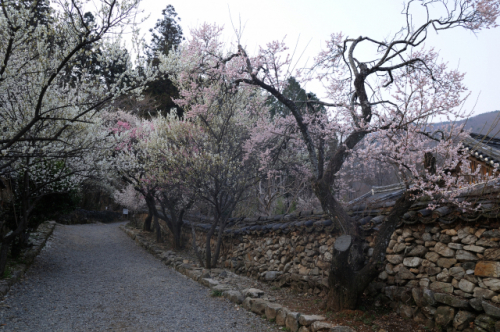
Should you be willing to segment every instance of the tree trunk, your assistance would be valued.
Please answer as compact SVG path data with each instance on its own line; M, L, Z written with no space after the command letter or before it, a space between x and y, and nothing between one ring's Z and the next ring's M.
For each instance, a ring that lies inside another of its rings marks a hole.
M10 247L10 241L6 241L8 242L4 242L1 244L0 255L0 277L3 277L7 263L8 251L9 253Z
M148 214L148 215L145 220L143 226L143 230L146 231L150 232L151 230L152 215L150 211Z
M156 215L156 210L155 205L154 198L147 196L145 196L145 200L148 208L148 216L147 216L143 225L143 230L146 231L151 232L152 230L151 226L153 217L154 216Z
M179 222L174 222L173 225L173 230L174 244L174 248L177 249L181 249L182 245L181 237L182 235L182 224L177 223Z
M226 224L226 221L222 222L219 228L218 236L217 240L216 247L214 255L212 262L212 266L215 267L217 266L217 262L219 257L221 245L222 243L223 235Z
M159 223L157 215L155 213L154 218L154 226L156 233L156 239L157 243L161 243L162 241L161 233L161 229Z
M206 236L206 255L205 259L206 265L205 263L207 269L211 269L212 268L211 261L211 239L215 231L218 221L213 220L215 221L214 222L211 227L209 231Z
M14 258L18 258L20 255L23 249L28 247L29 243L29 233L25 231L22 231L19 235L15 237L11 245L11 257Z
M334 247L330 273L328 278L329 288L329 292L327 300L327 309L337 311L348 309L355 309L357 304L357 300L366 287L366 286L356 282L357 272L354 268L357 264L359 267L360 258L363 259L362 240L350 235L342 235L337 238ZM352 263L359 262L356 264Z
M314 192L320 201L324 210L337 226L337 230L342 234L336 240L332 256L331 268L328 279L329 291L326 303L327 310L338 311L349 309L355 309L359 299L366 288L378 274L383 265L386 250L389 241L403 215L407 212L413 203L410 193L406 192L399 198L385 221L382 225L375 239L375 245L373 255L365 266L366 258L363 249L364 240L358 227L335 198L329 186L322 181L318 181L313 184Z
M334 249L334 256L332 260L332 268L330 272L328 280L329 286L329 290L326 304L327 310L336 311L340 311L348 309L356 309L360 297L368 286L374 279L378 275L381 265L377 264L368 264L360 270L355 270L349 261L349 257L352 253L358 251L352 247L344 252Z
M196 255L200 263L200 266L205 267L201 254L199 252L196 241L196 233L193 222L192 224L191 222L192 240L192 245Z
M167 226L169 226L169 230L170 229L173 236L173 240L174 248L177 249L181 249L182 244L181 239L183 220L183 214L184 216L183 210L179 211L171 207L170 212L171 215L170 222L171 223L167 222Z
M350 217L347 213L343 207L335 198L332 192L331 185L330 185L324 181L320 180L313 183L313 190L316 196L320 202L323 210L331 218L337 232L344 234L355 235L359 235L359 231L356 225L352 221Z

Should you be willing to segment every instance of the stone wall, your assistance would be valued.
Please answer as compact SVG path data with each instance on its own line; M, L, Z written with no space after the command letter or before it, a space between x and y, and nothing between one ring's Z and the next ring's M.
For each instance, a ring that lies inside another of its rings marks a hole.
M500 319L500 238L500 229L486 226L479 223L461 222L454 225L448 225L441 223L415 225L398 229L393 235L387 250L387 261L385 267L369 290L374 294L378 290L393 302L395 309L403 316L433 325L452 328L456 330L469 330L472 325L475 331L500 331L500 325L495 326L495 322Z
M465 214L450 207L445 207L432 211L425 209L423 204L416 204L404 218L392 237L388 247L385 268L369 287L366 292L378 302L388 301L400 315L425 323L431 327L437 326L451 330L483 332L500 332L500 302L500 226L499 211L487 202L475 212ZM267 218L243 218L231 220L226 231L219 263L237 273L267 281L281 287L292 287L304 292L311 292L324 296L328 287L329 262L335 239L337 235L330 220L320 212L311 211ZM363 231L366 240L365 251L368 259L371 254L379 224L383 222L393 204L386 202L374 208L352 209L351 214ZM204 253L205 234L210 226L209 220L192 217L186 223L183 235L183 244L191 248L191 223L195 225L198 247Z

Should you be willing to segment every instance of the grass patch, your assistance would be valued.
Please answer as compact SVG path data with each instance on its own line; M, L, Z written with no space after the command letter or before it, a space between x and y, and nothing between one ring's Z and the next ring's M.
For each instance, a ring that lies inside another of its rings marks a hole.
M212 290L211 295L213 297L220 297L222 296L222 292L217 290Z

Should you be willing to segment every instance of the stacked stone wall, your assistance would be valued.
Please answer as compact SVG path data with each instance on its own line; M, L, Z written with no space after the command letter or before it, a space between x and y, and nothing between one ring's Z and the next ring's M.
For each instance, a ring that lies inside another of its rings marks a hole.
M383 270L366 291L376 302L388 302L400 315L425 323L431 327L437 326L453 331L500 332L500 241L500 225L498 217L490 218L481 215L473 220L459 217L444 219L441 214L434 218L417 218L415 213L410 213L391 237ZM325 295L328 288L329 263L337 234L327 216L320 213L304 213L290 216L277 216L263 220L246 218L246 227L236 227L226 232L219 264L237 273L267 281L281 287L292 287L304 292ZM365 230L365 251L368 259L372 252L378 224L383 221L383 215L369 217L361 227ZM195 223L198 249L204 254L205 239L207 226ZM191 250L191 228L188 223L183 230L183 243ZM420 211L419 217L431 212ZM215 236L212 240L212 250L215 246ZM265 226L277 220L282 222ZM169 238L169 232L164 233Z
M447 327L453 330L463 330L480 332L484 331L495 332L500 330L500 325L495 323L500 319L500 249L500 229L478 223L463 222L451 225L441 223L423 224L402 227L393 234L387 250L387 259L384 270L380 274L377 280L373 282L368 291L374 294L380 292L392 301L393 307L403 316L433 326ZM499 225L495 222L490 222L490 225Z

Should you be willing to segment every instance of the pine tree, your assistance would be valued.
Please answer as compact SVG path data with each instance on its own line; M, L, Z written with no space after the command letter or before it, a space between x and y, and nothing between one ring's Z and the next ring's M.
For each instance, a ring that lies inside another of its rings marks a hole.
M302 88L297 80L292 76L287 79L287 84L283 91L283 95L290 99L295 101L297 105L300 109L302 114L309 113L324 112L325 110L323 106L316 105L311 103L306 107L307 101L310 100L318 101L319 100L315 94L310 92L308 93ZM274 96L270 95L268 98L267 102L270 109L270 114L273 119L276 116L284 117L290 114L289 109L276 99Z
M179 23L180 18L172 5L168 5L162 12L163 18L158 20L154 28L155 29L150 29L152 36L151 44L147 55L149 60L153 61L153 65L157 66L159 62L157 55L159 53L167 56L170 50L174 49L184 40L182 28Z
M168 55L169 51L176 49L179 44L184 40L182 28L179 23L180 19L173 6L169 4L162 12L163 18L158 20L154 29L151 29L152 37L151 43L148 49L147 56L153 66L159 66L158 54ZM167 75L162 75L157 79L149 84L144 92L154 98L157 104L157 111L161 113L167 113L176 106L172 99L178 97L178 91L169 79ZM182 117L182 109L178 109L178 115Z

